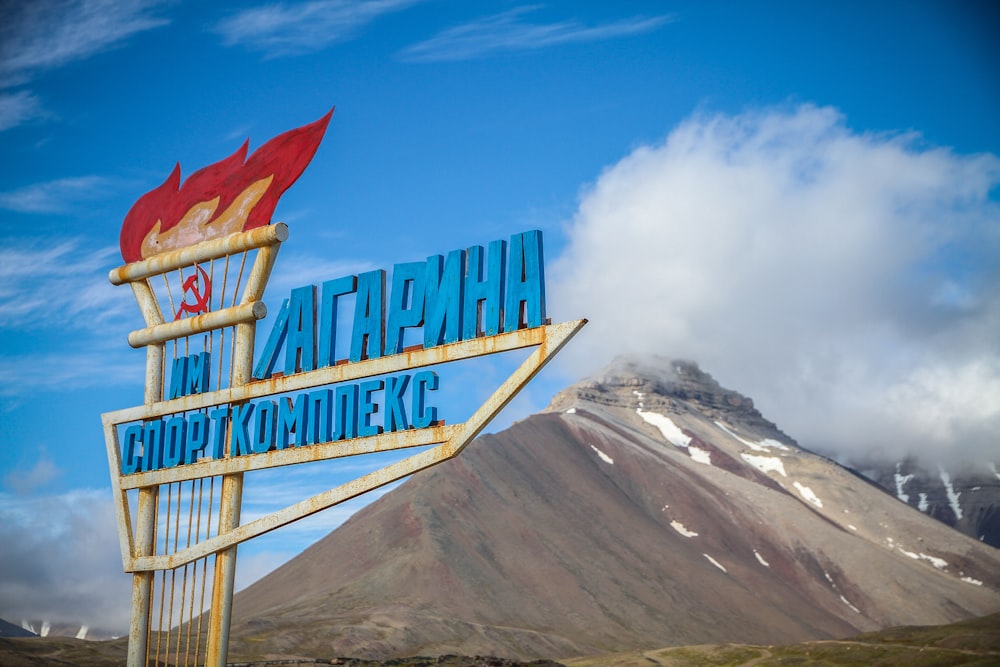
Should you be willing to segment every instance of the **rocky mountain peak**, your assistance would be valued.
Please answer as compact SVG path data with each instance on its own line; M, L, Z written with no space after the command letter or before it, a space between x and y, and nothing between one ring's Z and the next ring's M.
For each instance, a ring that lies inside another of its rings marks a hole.
M714 420L721 420L785 442L794 442L756 409L752 399L737 392L723 387L694 361L666 357L657 355L633 356L617 356L609 365L594 375L559 392L553 399L549 407L549 411L563 411L582 401L607 406L651 410L674 414L697 413Z

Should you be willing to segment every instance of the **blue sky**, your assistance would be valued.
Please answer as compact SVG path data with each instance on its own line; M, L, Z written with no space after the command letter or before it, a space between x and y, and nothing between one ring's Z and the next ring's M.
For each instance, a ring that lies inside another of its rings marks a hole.
M116 242L123 217L137 197L163 182L177 161L185 175L232 153L249 136L251 150L283 131L312 122L336 104L333 120L311 165L282 199L274 216L292 230L265 300L272 306L294 286L444 252L538 227L545 232L550 314L555 320L589 317L588 330L500 417L500 426L544 407L553 393L626 351L693 358L725 385L754 397L761 411L804 445L846 458L878 447L892 455L909 450L940 459L1000 459L1000 337L998 184L1000 180L1000 12L989 2L616 2L328 1L230 4L43 0L0 5L0 423L5 440L0 460L0 562L31 562L0 574L0 616L79 618L89 607L118 622L126 605L114 535L99 414L142 403L143 354L129 349L124 336L142 323L130 291L109 285L106 272L121 263ZM245 550L240 580L247 581L296 552L342 520L349 510L338 510ZM273 479L263 496L283 499L287 487L326 483L307 471ZM454 377L483 397L503 363ZM67 581L58 564L73 552L84 575Z

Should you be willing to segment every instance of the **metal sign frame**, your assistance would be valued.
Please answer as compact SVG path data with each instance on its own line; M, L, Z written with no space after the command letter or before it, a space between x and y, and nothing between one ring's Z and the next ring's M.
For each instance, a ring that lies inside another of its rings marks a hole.
M152 583L154 574L183 568L186 587L187 565L211 557L215 558L204 665L223 666L227 653L237 547L240 543L457 456L574 335L586 324L586 319L543 325L344 364L260 380L252 378L256 321L266 316L267 309L261 300L281 243L288 238L287 226L280 223L234 234L131 263L110 272L113 284L130 284L147 326L129 334L129 344L147 349L144 405L106 413L102 416L124 571L134 573L128 663L132 667L149 664L150 655ZM243 404L255 399L527 348L535 349L497 390L463 423L432 426L238 456L231 455L232 426L226 434L226 456L178 466L123 474L119 426L218 406ZM435 446L245 524L240 521L244 472L429 445ZM149 279L190 268L203 272L202 264L250 251L257 251L239 303L201 314L166 322ZM165 345L169 342L226 328L235 328L228 387L164 400ZM155 554L160 489L187 482L208 479L222 478L216 534L180 547L177 542ZM127 494L138 493L134 517ZM174 662L180 662L180 637ZM188 617L189 644L193 617ZM200 659L196 640L195 663Z

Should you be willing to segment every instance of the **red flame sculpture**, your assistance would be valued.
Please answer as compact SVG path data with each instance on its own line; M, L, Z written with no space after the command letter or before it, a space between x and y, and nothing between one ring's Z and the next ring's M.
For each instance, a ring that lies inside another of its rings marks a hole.
M267 142L246 159L249 140L229 157L196 171L181 184L179 162L163 184L140 197L125 216L120 235L120 244L123 260L132 262L215 238L269 224L279 198L298 178L312 159L323 137L333 112L333 108L316 122L285 132Z

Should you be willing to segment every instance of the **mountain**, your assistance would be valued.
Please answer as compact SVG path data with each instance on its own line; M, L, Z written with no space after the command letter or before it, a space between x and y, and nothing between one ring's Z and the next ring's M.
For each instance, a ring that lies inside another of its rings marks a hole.
M899 500L956 529L991 546L1000 547L1000 474L995 463L966 464L958 466L931 465L912 457L900 462L866 462L860 465L852 462L862 473L896 496Z
M37 637L37 634L7 621L3 619L0 619L0 637Z
M334 532L236 596L230 656L290 653L381 658L410 655L485 654L522 659L563 657L673 645L734 642L775 644L845 636L895 625L939 624L1000 611L1000 553L905 505L859 475L802 448L754 409L752 399L725 389L693 363L655 359L619 359L599 375L560 392L548 408L495 435L483 435L458 458L417 475L362 510Z

